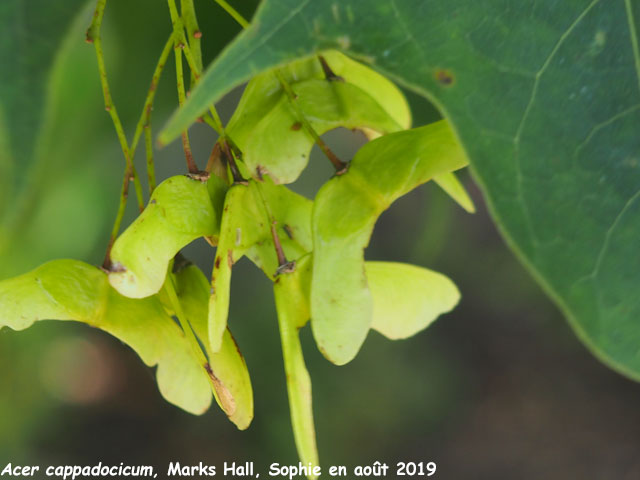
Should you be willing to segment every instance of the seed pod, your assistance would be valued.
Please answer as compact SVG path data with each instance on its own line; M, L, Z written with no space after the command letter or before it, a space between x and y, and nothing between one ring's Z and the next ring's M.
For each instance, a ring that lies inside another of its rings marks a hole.
M26 329L38 320L71 320L85 323L108 332L134 349L147 366L157 366L156 376L160 392L166 400L193 414L202 414L209 408L211 401L211 390L203 367L195 361L190 347L183 333L163 307L162 303L156 295L143 299L132 299L123 296L110 287L106 274L96 267L74 260L56 260L44 264L29 273L0 282L0 327L5 326L18 330Z
M314 249L314 261L311 294L311 313L313 333L320 350L331 362L344 365L354 357L362 344L372 323L373 305L365 274L364 253L377 218L394 201L414 188L438 175L464 167L467 163L466 156L447 123L442 121L426 126L381 137L365 145L355 156L345 174L333 178L322 187L316 197L312 218Z
M340 127L384 134L408 128L411 121L409 109L403 95L395 85L378 73L338 52L331 51L322 53L322 58L332 71L333 80L328 80L317 56L295 62L280 69L280 73L287 79L296 96L295 103L318 134ZM276 183L290 183L296 180L307 164L310 151L315 140L304 128L274 72L267 72L256 77L248 85L235 113L229 123L227 131L243 152L243 158L253 177L268 173Z
M373 299L373 315L371 327L388 338L394 340L407 338L414 335L428 326L442 314L452 310L459 301L460 295L454 283L446 276L437 272L413 265L390 262L376 262L366 261L365 266L367 282Z
M215 240L219 232L219 225L223 198L227 187L221 179L212 175L206 183L186 176L175 176L164 181L155 189L148 205L140 215L116 240L111 251L112 270L109 275L110 284L122 294L131 298L143 298L157 293L164 283L169 263L180 249L199 237L211 237Z
M310 218L312 205L310 201L280 185L276 185L266 176L263 182L251 180L246 184L238 183L231 186L225 200L219 240L213 267L209 308L209 340L211 349L216 352L220 348L222 336L227 324L232 266L246 254L269 278L273 278L279 265L270 225L275 222L281 244L285 254L291 259L296 259L311 250Z
M291 419L298 454L303 464L309 464L318 465L318 457L313 416L311 379L305 365L298 331L305 325L309 318L309 292L311 276L311 255L307 255L298 260L294 272L279 275L274 284L274 293L281 339Z

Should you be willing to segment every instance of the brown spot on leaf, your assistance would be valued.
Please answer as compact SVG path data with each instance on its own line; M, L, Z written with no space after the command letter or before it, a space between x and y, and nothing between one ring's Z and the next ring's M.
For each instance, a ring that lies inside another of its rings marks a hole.
M186 174L187 177L193 180L195 180L203 183L207 182L210 176L209 172L205 171L196 171L198 172L190 173Z
M221 259L218 255L215 260L215 268L218 269L220 268L220 261Z
M302 126L301 122L296 122L291 126L291 130L295 131L299 131L300 130Z
M113 273L119 273L126 272L127 270L121 263L117 262L113 263L111 263L108 270Z
M228 250L227 257L228 265L230 269L232 268L234 263L233 258L233 254L232 250Z
M443 86L451 86L456 81L454 76L451 71L444 69L436 71L435 76L436 80Z
M203 365L212 382L221 404L223 409L228 416L232 416L236 410L236 406L235 401L231 393L221 381L217 377L212 370L210 365L208 362Z

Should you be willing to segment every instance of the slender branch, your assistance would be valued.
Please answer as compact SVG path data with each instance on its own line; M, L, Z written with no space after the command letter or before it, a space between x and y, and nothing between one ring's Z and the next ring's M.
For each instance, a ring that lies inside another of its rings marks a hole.
M208 125L221 136L224 129L221 123L220 117L218 116L216 111L216 119L211 115L206 114L201 117L201 120Z
M289 263L286 258L276 230L276 225L277 223L274 219L271 224L271 233L275 248L279 266L279 268Z
M201 58L199 58L199 53L192 52L184 35L184 30L180 28L179 36L180 34L180 40L183 46L182 49L192 74L193 83L194 85L199 81L202 69ZM226 137L226 133L219 115L214 105L210 105L209 109L211 116L210 121L212 121L211 126L222 137ZM204 116L202 121L206 121Z
M186 96L184 84L184 78L182 56L183 49L188 47L184 32L184 26L181 18L177 10L175 0L168 0L168 4L173 27L174 47L174 52L176 68L177 87L179 106L182 107L186 100ZM195 174L199 171L197 166L194 162L187 129L185 129L181 135L184 153L189 173Z
M318 59L320 63L326 78L329 81L333 81L344 82L344 78L338 75L331 69L323 55L318 55Z
M261 201L267 217L270 223L270 230L278 263L278 267L275 273L275 276L285 273L291 273L295 271L296 265L296 261L288 261L285 254L276 229L277 222L263 192L261 184L257 182L256 185Z
M297 96L280 71L277 69L275 73L293 108L298 119L307 132L309 133L316 143L333 165L336 170L337 174L343 174L346 170L347 164L338 158L321 138L312 126L297 102Z
M149 190L149 194L152 194L156 187L155 168L153 154L153 148L151 131L151 127L148 123L144 128L145 140L145 146L147 165L147 170Z
M321 138L309 122L304 113L296 101L297 96L280 70L276 70L275 73L283 89L287 95L298 119L308 133L334 166L338 175L346 172L347 164L338 158ZM224 0L214 0L219 5L244 28L249 27L249 22ZM324 58L320 57L321 64L328 80L339 80L340 78L331 71ZM329 72L334 75L328 75Z
M192 69L191 76L191 87L193 87L197 81L196 76L202 69L201 39L202 34L199 28L193 0L181 0L181 8L182 18L188 34L188 42L194 62L197 67L197 72Z
M145 101L141 115L137 124L135 132L131 144L131 150L134 155L141 135L142 135L144 128L150 125L150 118L154 100L158 85L167 60L174 44L173 33L167 40L159 58L153 74L151 82Z
M249 22L238 12L228 3L224 0L215 0L215 2L225 10L243 29L249 27Z
M131 174L128 164L125 168L121 190L119 205L118 209L105 255L102 266L106 270L111 270L111 261L110 254L114 243L118 235L123 217L125 212L128 195L130 180L131 182Z
M144 210L144 200L141 184L135 168L131 154L121 122L111 96L105 64L102 46L101 31L102 22L106 5L106 0L98 0L91 24L87 31L86 36L87 42L94 44L99 72L99 76L102 88L105 106L105 110L109 113L113 122L120 145L124 155L129 175L125 175L125 178L131 178L134 183L138 204L140 211Z
M179 104L180 107L185 103L186 99L182 60L182 44L177 44L174 49L176 65L177 85ZM185 157L189 173L195 174L199 171L197 166L194 161L189 140L188 132L185 128L181 135Z
M244 178L240 172L235 160L235 158L232 152L228 141L226 139L222 141L222 150L226 156L228 161L229 166L235 183L242 183L246 184L248 182Z

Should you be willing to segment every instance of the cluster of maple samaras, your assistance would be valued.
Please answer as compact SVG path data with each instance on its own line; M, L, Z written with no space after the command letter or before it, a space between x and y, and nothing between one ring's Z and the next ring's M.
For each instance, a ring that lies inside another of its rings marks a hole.
M355 356L371 328L394 340L411 336L454 307L460 295L448 277L420 267L397 263L364 261L364 252L378 217L393 201L423 183L433 179L468 211L474 209L468 196L452 172L467 165L467 159L445 120L410 130L410 112L402 93L386 78L337 52L325 52L320 62L316 56L279 69L296 95L285 92L273 71L251 80L226 131L234 150L223 146L234 161L206 177L178 176L167 179L155 189L147 207L113 244L110 272L73 260L57 260L44 264L30 273L0 282L0 326L21 330L42 319L75 320L103 329L130 345L147 365L157 365L157 382L164 398L193 414L207 411L213 397L238 428L245 429L253 418L253 395L247 367L227 327L232 266L245 255L273 281L295 440L302 461L318 464L311 404L311 385L297 333L309 320L320 352L334 364L345 364ZM363 130L372 140L361 148L343 171L326 181L313 202L283 186L296 180L307 164L314 139L308 128L301 128L300 113L318 135L337 127ZM201 236L217 247L210 284L199 269L176 258L180 249ZM333 75L327 77L327 63Z

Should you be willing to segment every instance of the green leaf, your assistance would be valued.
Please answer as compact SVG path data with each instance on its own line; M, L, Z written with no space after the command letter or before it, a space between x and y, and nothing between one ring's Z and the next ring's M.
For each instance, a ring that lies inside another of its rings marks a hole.
M266 176L263 182L249 180L246 184L238 183L231 186L225 200L220 231L220 236L213 267L209 308L209 340L212 351L219 351L223 334L227 324L232 266L246 254L272 280L279 265L273 240L271 228L273 224L286 256L293 261L311 250L310 220L311 216L311 201L289 190L281 185L276 185Z
M193 414L202 414L209 408L211 401L211 391L204 368L197 363L182 331L167 313L157 296L136 300L126 298L110 287L105 273L97 268L75 260L57 260L47 263L28 273L0 282L0 328L6 326L15 330L23 330L39 320L74 320L99 328L113 335L134 349L147 366L157 365L156 375L159 389L166 400Z
M460 294L454 283L447 277L439 273L417 266L399 263L366 261L365 266L366 276L373 301L373 313L372 328L392 340L404 339L414 335L428 326L442 314L450 311L456 306L460 298Z
M626 375L640 380L640 331L637 286L640 282L640 257L636 254L640 219L640 44L640 5L632 0L544 0L526 3L485 0L364 0L265 0L256 14L252 25L210 66L185 106L172 118L162 138L172 139L206 107L232 87L265 70L323 49L338 48L434 102L452 125L469 156L475 177L481 186L494 219L510 245L561 308L577 332L599 358Z
M445 120L430 125L381 137L367 144L358 151L345 174L332 178L319 191L315 200L312 221L314 240L314 261L311 294L311 324L318 347L329 360L337 364L347 363L356 355L371 326L373 307L364 269L364 249L367 245L377 219L396 199L435 176L464 167L467 163L466 157Z
M3 27L0 36L0 127L0 192L19 191L28 179L29 168L36 158L37 138L48 112L48 82L66 33L85 0L71 0L63 2L52 2L45 0L3 0L0 5L0 23ZM20 169L14 167L17 161Z
M311 255L307 255L298 260L294 273L285 273L277 277L274 284L274 293L279 325L286 377L291 419L295 441L300 460L305 465L310 464L319 465L313 416L311 379L305 365L298 332L306 323L309 319L310 314L309 305L309 294L312 259Z
M109 277L110 284L123 295L133 298L142 298L155 294L162 288L169 263L180 249L199 237L216 237L218 233L222 208L222 194L226 189L226 185L217 176L211 176L207 183L185 176L175 176L164 181L155 189L148 205L142 213L120 236L114 243L111 253L112 268Z
M207 346L208 333L207 314L209 295L209 283L202 272L196 266L190 265L175 274L176 284L176 292L186 317L205 350L212 371L211 375L214 382L214 392L219 405L237 427L242 430L248 428L253 418L253 393L249 375L245 361L233 337L227 328L224 332L219 352L213 352Z
M324 52L323 57L335 75L339 76L342 80L326 81L318 57L296 62L281 70L297 96L296 103L317 133L321 134L338 127L369 130L384 134L410 127L410 115L407 103L402 94L392 83L376 72L336 52ZM277 183L290 183L296 180L306 166L314 140L299 121L288 97L281 87L274 72L268 72L253 79L248 86L226 130L243 153L243 160L254 178L266 173Z

